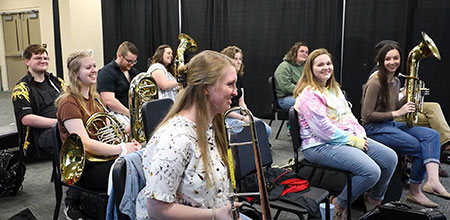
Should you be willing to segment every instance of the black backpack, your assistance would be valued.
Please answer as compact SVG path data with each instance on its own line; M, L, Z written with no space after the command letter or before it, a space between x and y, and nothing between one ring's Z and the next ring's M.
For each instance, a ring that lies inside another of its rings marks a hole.
M23 161L19 160L19 157L14 154L9 150L0 150L0 197L8 196L11 195L15 195L21 186L24 179L26 169L25 165Z

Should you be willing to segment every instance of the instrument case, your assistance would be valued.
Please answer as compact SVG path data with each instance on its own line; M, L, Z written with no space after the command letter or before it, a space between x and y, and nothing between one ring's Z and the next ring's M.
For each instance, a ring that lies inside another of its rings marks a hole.
M387 220L397 220L401 219L416 220L445 220L447 219L443 213L436 209L428 208L413 208L403 203L397 202L390 202L378 206L380 213L380 219Z

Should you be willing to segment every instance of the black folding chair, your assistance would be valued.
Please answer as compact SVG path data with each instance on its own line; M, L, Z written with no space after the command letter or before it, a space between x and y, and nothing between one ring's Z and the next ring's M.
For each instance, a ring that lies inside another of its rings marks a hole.
M308 160L304 159L300 161L298 159L299 149L301 148L302 140L300 136L300 126L298 120L298 114L296 110L292 107L289 112L289 117L290 125L292 142L294 153L294 168L298 174L301 167L312 167L312 171L307 179L311 180L315 173L317 169L331 170L343 173L346 177L347 181L347 199L352 197L351 187L352 189L352 183L351 179L352 177L352 173L348 171L329 167L309 162ZM351 202L348 202L347 207L347 220L351 220Z
M113 167L112 176L113 183L114 197L114 202L116 206L118 220L128 220L130 219L128 215L122 213L119 208L124 193L126 178L126 161L122 158L118 158Z
M142 115L144 127L144 130L147 143L150 139L152 133L156 127L167 114L173 103L173 99L159 99L150 101L143 104L142 109Z
M142 115L144 130L147 142L150 140L152 132L165 116L168 112L174 101L170 99L157 99L144 103L142 107ZM126 172L127 168L125 159L121 158L118 158L113 167L112 176L113 181L114 197L114 202L116 206L118 217L119 220L126 220L130 219L128 215L122 213L119 208L121 202L123 197L126 179Z
M268 79L269 90L272 92L271 101L272 112L269 124L270 127L272 123L275 119L281 120L281 123L276 134L275 139L278 139L279 135L281 131L285 121L289 119L288 113L289 111L280 107L278 103L277 98L275 91L275 80L273 76L270 76Z
M107 194L104 192L100 192L89 190L79 186L67 184L66 182L62 181L60 169L60 150L62 146L62 141L61 141L57 124L52 127L52 132L54 147L52 155L52 160L53 170L52 174L54 178L54 183L56 202L53 219L56 220L58 219L61 203L63 190L62 192L62 186L63 186L86 192L86 193L101 197L107 197ZM98 213L98 217L101 219L105 219L106 213Z
M251 144L241 146L233 147L233 152L235 163L234 171L236 179L237 188L238 192L245 192L243 185L245 185L245 177L256 172L256 168L255 166L253 148ZM272 158L271 148L265 127L262 121L256 121L255 123L258 142L259 144L261 159L263 167L270 167L273 161ZM276 214L274 218L276 220L282 211L290 212L298 216L299 219L306 219L305 216L308 213L306 209L294 204L278 200L274 200L269 202L270 207L277 210ZM318 204L323 201L327 203L328 210L329 210L328 195L328 191L311 186L309 191L304 193L303 196L314 200ZM238 143L250 141L251 139L250 127L246 126L240 133L232 134L230 141L233 143Z

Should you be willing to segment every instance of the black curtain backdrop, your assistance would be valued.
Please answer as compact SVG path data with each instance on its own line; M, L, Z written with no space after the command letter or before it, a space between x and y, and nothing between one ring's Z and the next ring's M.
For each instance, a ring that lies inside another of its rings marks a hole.
M317 48L327 48L333 56L336 75L336 79L340 79L342 21L343 11L343 0L181 0L181 32L188 34L197 42L199 48L195 53L185 52L186 60L201 51L207 49L219 51L229 45L236 45L243 49L245 69L244 82L246 103L255 115L264 118L270 114L269 92L266 79L271 76L285 54L296 41L305 41L309 46L311 51ZM432 58L424 58L420 66L420 76L431 90L431 94L426 101L439 101L446 115L450 106L450 96L446 95L445 84L450 77L444 68L444 64L448 63L450 42L445 41L449 31L450 2L446 0L400 0L396 1L384 0L346 0L346 6L344 48L342 79L342 87L347 91L355 116L360 117L360 101L362 92L361 87L366 81L370 70L375 64L375 54L374 45L381 40L389 39L398 41L403 49L404 63L408 52L421 41L420 31L425 31L435 42L441 52L442 62ZM140 50L138 68L144 72L147 67L147 61L159 44L169 44L175 52L178 45L178 0L103 0L102 4L105 64L114 58L117 46L124 40L131 40Z
M141 71L146 71L148 66L148 59L152 57L155 50L160 44L168 44L175 48L178 44L178 31L179 27L178 18L178 0L113 0L102 0L103 41L104 45L104 61L105 65L115 59L117 48L123 41L129 41L135 44L139 51L138 62L135 67Z
M182 32L190 34L197 42L200 51L207 49L219 51L229 45L238 45L244 53L245 74L243 78L246 102L248 106L257 117L267 118L271 113L267 80L273 73L285 54L296 41L304 41L310 46L311 50L318 47L327 47L339 60L341 24L342 6L340 1L319 0L301 1L271 1L249 0L244 1L234 0L218 0L214 1L206 0L184 0L182 4ZM336 66L339 68L339 61Z
M449 89L450 75L448 66L450 63L450 41L448 40L450 35L450 2L445 0L436 0L434 1L418 1L417 6L414 11L413 16L413 24L411 34L411 41L407 43L408 49L411 49L421 41L420 31L424 31L433 39L439 50L442 59L440 61L433 57L425 58L420 62L419 71L421 79L425 81L428 88L430 88L430 96L426 97L425 100L439 102L446 116L447 122L450 118L450 100Z
M347 13L346 17L343 78L342 87L347 91L349 98L353 105L353 113L360 119L360 113L362 90L362 86L366 81L370 71L375 64L375 44L382 40L388 39L398 41L403 51L402 72L405 73L407 56L410 51L422 41L421 31L425 32L433 39L441 53L442 60L440 61L433 57L428 57L421 60L419 67L419 77L426 82L426 86L430 89L431 95L426 97L424 101L434 101L440 103L446 118L450 118L450 97L446 91L450 77L445 67L450 61L450 43L447 39L450 33L450 2L445 0L430 1L426 0L400 0L396 1L382 0L373 1L347 0Z
M360 118L362 90L362 86L368 79L369 73L376 63L375 60L376 53L375 46L379 41L388 39L398 41L403 51L403 55L402 64L406 63L406 58L405 51L405 44L407 36L409 36L409 23L411 20L411 4L413 4L411 0L399 0L395 1L383 0L372 1L364 0L347 0L345 32L343 68L343 79L341 84L342 88L346 90L349 100L353 105L352 111L357 118ZM402 72L404 72L404 65L402 65Z

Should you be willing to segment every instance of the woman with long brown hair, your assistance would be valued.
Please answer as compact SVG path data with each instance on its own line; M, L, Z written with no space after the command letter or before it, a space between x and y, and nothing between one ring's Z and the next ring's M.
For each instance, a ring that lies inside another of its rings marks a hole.
M158 93L159 99L165 98L169 98L175 100L176 95L179 89L179 85L172 72L171 65L173 57L173 52L170 46L165 44L159 46L156 50L151 60L151 64L146 72L154 78L157 84L158 88Z
M388 43L379 50L377 57L379 68L368 80L363 89L362 104L361 114L368 136L390 147L400 154L410 156L413 160L411 169L409 193L405 196L408 201L419 204L426 207L438 207L438 205L427 198L422 192L436 195L450 200L450 195L439 181L438 173L440 160L440 138L438 132L430 128L416 126L410 127L405 123L395 121L394 118L400 117L415 110L415 104L411 102L406 103L406 99L399 100L400 84L398 77L402 57L400 48L397 44ZM420 185L425 178L425 172L427 177L421 191Z

